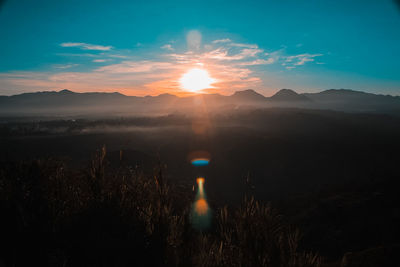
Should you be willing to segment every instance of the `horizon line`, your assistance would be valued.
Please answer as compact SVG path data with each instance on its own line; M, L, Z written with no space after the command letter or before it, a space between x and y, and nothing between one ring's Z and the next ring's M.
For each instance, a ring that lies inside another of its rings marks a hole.
M144 96L136 95L127 95L117 91L110 92L98 91L77 92L66 88L59 90L54 90L26 92L10 95L0 95L0 97L9 97L22 95L26 94L47 93L55 93L68 92L76 94L119 94L123 96L130 97L136 97L140 98L151 97L156 97L164 95L169 95L181 98L191 97L203 95L217 95L229 97L234 95L239 92L252 91L266 98L272 97L282 90L289 90L294 92L299 95L310 94L314 94L321 93L327 91L334 90L341 91L339 90L346 91L350 91L368 94L371 94L379 96L385 96L400 97L400 95L386 94L374 93L358 90L343 88L338 89L334 88L328 89L324 89L320 91L315 92L311 92L297 93L294 89L286 88L277 89L271 96L266 96L252 88L242 90L238 90L233 93L229 95L218 93L210 93L204 92L200 93L190 92L184 92L185 94L180 96L180 95L170 93L166 92L167 93L161 93L157 95L142 95Z

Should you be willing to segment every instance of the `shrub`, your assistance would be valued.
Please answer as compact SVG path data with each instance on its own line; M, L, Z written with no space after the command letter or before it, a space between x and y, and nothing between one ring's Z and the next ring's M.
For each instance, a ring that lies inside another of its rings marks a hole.
M192 228L190 221L190 210L193 199L188 189L184 194L182 189L169 184L165 177L165 168L160 164L155 168L153 177L146 176L139 169L121 165L118 169L109 168L106 159L106 150L104 146L94 156L86 170L80 171L68 169L65 163L56 159L36 160L28 162L2 164L0 170L0 210L2 217L0 228L2 240L0 256L7 266L29 266L33 265L54 266L232 266L320 266L321 260L319 256L310 252L302 252L298 246L300 238L299 230L286 224L281 216L268 204L260 203L252 197L246 197L241 206L235 209L224 207L216 210L212 226L208 231L198 231Z

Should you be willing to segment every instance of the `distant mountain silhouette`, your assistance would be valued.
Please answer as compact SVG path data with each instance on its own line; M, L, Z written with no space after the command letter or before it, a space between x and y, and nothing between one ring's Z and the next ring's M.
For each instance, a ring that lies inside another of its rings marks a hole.
M388 95L379 95L358 91L347 89L331 89L316 93L304 93L303 95L311 99L318 101L338 102L359 101L367 101L388 100L396 100L400 99L399 97Z
M47 92L26 93L18 95L15 95L0 99L0 103L1 107L7 106L10 107L16 107L25 108L34 107L38 108L55 107L62 107L82 105L108 105L127 100L127 96L116 92L114 93L101 93L97 92L89 93L76 93L65 89L58 92L53 91Z
M272 101L289 101L287 102L296 101L311 101L307 96L299 94L294 91L290 89L282 89L268 99L270 99Z
M59 91L59 94L74 94L74 92L67 89L62 89L64 90Z
M303 95L314 101L319 104L327 108L349 111L356 111L383 112L400 111L400 97L396 96L386 95L380 95L347 89L330 89L317 93L304 93Z
M229 96L217 94L203 94L185 97L180 97L170 94L163 94L156 96L147 96L143 97L133 96L127 96L117 92L111 93L92 92L84 93L78 93L65 89L58 92L54 91L27 93L10 96L0 96L0 112L4 115L20 114L43 115L91 114L98 115L110 114L137 115L153 115L163 113L183 112L192 111L194 107L201 105L206 106L209 111L223 107L228 108L234 108L242 105L248 107L253 105L257 108L280 107L286 107L335 110L350 112L372 112L394 114L400 114L400 97L387 95L380 95L345 89L332 89L316 93L307 93L299 94L290 89L282 89L270 97L266 97L250 89L236 92Z
M265 101L266 99L264 96L258 93L251 89L247 89L249 90L237 91L232 95L231 94L230 98L241 101Z

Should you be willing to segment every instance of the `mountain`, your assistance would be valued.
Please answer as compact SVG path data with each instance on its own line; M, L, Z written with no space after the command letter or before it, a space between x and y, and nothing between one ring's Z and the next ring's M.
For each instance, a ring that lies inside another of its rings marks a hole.
M111 112L116 111L124 107L130 106L136 102L140 101L138 97L132 97L126 96L117 92L111 93L89 92L91 93L78 93L67 90L62 90L58 92L54 91L50 91L30 93L26 93L10 96L0 98L0 111L3 115L12 114L37 115L49 114L54 115L60 115L75 114L79 113L84 114L88 113L95 114L99 112Z
M247 89L249 90L237 91L232 95L231 94L230 98L237 101L250 102L262 102L266 100L266 99L267 98L251 89Z
M390 113L395 110L396 112L400 110L400 96L382 95L369 93L347 89L330 89L317 93L304 93L303 95L307 97L322 106L329 109L341 110L348 111L357 111L361 112L365 111Z
M65 89L58 92L54 91L50 91L30 93L25 93L17 95L10 96L0 99L0 104L4 106L41 107L54 106L61 107L65 106L88 105L108 104L112 103L125 100L126 96L116 92L114 93L101 93L97 92L89 93L76 93Z
M290 89L282 89L270 97L266 97L250 89L236 92L229 96L217 94L202 94L184 97L180 97L170 94L163 94L156 96L147 96L143 97L133 96L127 96L117 92L109 93L92 92L88 93L77 93L66 89L58 92L54 91L27 93L10 96L0 96L0 114L4 116L15 115L61 115L77 115L91 114L96 116L113 115L127 115L131 116L152 115L180 112L198 112L198 108L212 112L232 109L242 106L258 108L281 107L316 109L324 109L351 112L374 112L400 115L400 96L380 95L345 89L331 89L316 93L307 93L299 94Z
M381 101L392 101L392 100L396 101L400 99L400 97L393 96L389 95L380 95L358 91L347 89L330 89L317 93L304 93L303 95L309 98L317 101L330 102L341 102L364 101L374 101L372 102Z
M290 89L282 89L268 99L271 101L282 102L306 102L311 101L307 96L299 94L294 91Z

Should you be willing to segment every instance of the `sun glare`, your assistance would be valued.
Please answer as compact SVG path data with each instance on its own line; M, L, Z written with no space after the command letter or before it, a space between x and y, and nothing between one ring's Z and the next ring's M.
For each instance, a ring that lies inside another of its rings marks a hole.
M193 92L197 92L197 91L213 87L212 85L216 80L212 78L206 70L197 68L192 68L194 69L191 69L183 75L180 79L180 84L183 89L187 91Z

